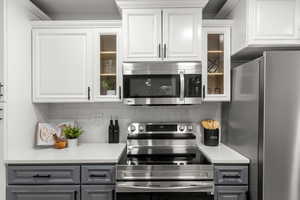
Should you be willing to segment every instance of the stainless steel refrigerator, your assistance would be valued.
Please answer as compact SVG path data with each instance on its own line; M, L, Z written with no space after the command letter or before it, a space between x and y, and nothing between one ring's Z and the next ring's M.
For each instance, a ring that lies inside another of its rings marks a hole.
M265 52L263 57L239 66L232 69L232 102L222 104L223 133L223 142L247 157L251 159L250 169L249 200L300 200L300 51L271 51Z

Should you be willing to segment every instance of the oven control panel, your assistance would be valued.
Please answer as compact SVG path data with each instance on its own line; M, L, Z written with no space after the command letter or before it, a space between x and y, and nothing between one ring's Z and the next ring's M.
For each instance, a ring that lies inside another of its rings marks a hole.
M147 133L151 134L158 133L173 133L171 134L178 133L193 133L195 128L194 129L194 125L191 123L131 123L128 128L129 135L130 134L143 134Z

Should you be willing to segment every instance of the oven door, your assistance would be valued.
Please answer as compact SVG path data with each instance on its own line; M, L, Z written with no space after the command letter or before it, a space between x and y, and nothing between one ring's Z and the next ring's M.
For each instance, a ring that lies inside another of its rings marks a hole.
M116 186L116 196L117 200L175 200L173 199L180 200L186 200L188 194L189 200L213 200L214 189L214 185L213 181L174 181L170 182L166 181L158 182L160 181L153 181L149 182L143 181L137 182L118 182Z

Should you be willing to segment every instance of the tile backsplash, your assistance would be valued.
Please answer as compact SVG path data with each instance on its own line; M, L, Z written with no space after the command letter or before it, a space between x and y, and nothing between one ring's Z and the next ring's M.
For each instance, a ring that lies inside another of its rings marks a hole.
M77 104L49 104L48 109L48 122L55 123L66 121L74 120L78 121L80 126L84 129L85 133L80 137L80 142L108 142L108 126L110 118L117 119L119 120L120 132L120 141L122 142L126 141L127 131L128 125L132 122L192 122L197 123L204 119L212 119L221 120L221 104L217 103L208 103L200 105L186 106L159 106L151 107L147 106L143 107L139 106L132 107L119 103L100 103L90 104L81 103Z

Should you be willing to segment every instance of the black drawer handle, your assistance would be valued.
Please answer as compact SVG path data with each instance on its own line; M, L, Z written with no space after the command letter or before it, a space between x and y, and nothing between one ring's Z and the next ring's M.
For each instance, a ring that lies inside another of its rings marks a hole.
M105 174L91 174L90 177L93 178L105 178L108 176Z
M223 178L226 179L226 178L229 179L239 179L242 177L239 175L223 175Z
M74 192L74 200L77 200L77 193L79 192L75 191Z
M42 175L36 174L38 175L34 175L33 178L51 178L51 175Z

